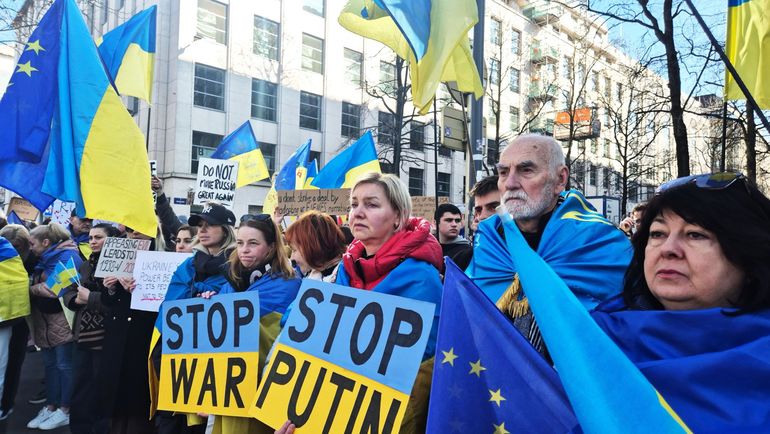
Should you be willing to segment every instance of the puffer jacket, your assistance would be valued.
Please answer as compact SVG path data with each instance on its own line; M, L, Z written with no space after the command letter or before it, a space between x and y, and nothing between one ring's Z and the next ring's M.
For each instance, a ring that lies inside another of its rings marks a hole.
M30 290L32 303L31 316L33 328L33 337L36 345L42 348L50 348L73 341L72 331L65 317L60 299L52 296L51 292L35 285L45 283L48 277L54 270L59 261L66 263L72 258L77 268L82 262L77 246L72 240L66 240L50 248L43 253L33 272Z

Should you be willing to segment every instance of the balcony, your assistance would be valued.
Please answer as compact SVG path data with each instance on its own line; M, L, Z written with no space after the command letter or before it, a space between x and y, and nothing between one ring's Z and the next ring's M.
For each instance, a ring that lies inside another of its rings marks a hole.
M558 87L554 84L542 84L536 81L531 83L528 89L527 97L532 101L536 101L545 102L555 99L558 91Z
M554 122L552 119L545 119L537 118L530 124L529 129L531 133L541 134L546 135L553 136Z
M553 47L548 47L543 44L539 41L534 41L530 48L530 59L531 63L536 65L548 63L557 63L559 57L558 50Z
M539 25L553 24L557 23L562 13L562 9L560 5L553 3L549 0L531 1L529 5L522 9L523 14L532 21Z

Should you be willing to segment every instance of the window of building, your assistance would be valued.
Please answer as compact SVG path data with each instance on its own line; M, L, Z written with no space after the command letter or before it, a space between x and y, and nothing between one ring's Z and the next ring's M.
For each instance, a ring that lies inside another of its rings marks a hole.
M442 197L448 197L450 194L450 188L451 174L448 173L438 172L437 183L436 182L437 192L437 196Z
M341 131L342 137L356 138L359 136L360 126L360 115L361 109L360 105L353 104L345 102L342 102Z
M499 144L493 139L487 139L487 155L486 161L489 166L493 166L497 164L499 159Z
M321 106L322 96L307 92L301 91L300 94L300 127L302 128L320 131L321 123Z
M572 78L572 59L568 57L563 57L562 62L562 70L561 75L569 80L573 79Z
M589 183L592 187L597 185L598 177L598 166L589 164Z
M416 168L409 168L409 192L411 197L418 196L422 196L424 191L423 186L423 182L424 170Z
M610 184L612 176L610 170L607 168L603 168L602 187L606 190L608 193L611 187Z
M603 141L603 147L604 157L609 158L610 158L610 141L606 138L604 138Z
M425 141L424 136L424 124L420 122L412 121L410 124L410 148L416 150L423 150L423 145Z
M606 99L609 100L612 98L612 83L610 77L606 76L603 78L605 79L605 83L604 94Z
M517 30L511 30L511 54L516 55L520 55L521 51L521 32Z
M519 93L520 91L520 72L519 70L515 68L511 68L510 71L510 90L515 93Z
M313 36L303 33L302 64L302 68L305 70L323 74L324 69L323 64L323 59L324 43L323 39L317 38Z
M253 43L253 53L274 60L279 60L279 46L280 42L279 33L280 27L278 23L259 16L254 16Z
M380 61L379 67L380 71L380 86L381 90L387 94L392 94L396 86L396 78L395 65L391 63L383 61Z
M198 131L193 131L192 138L191 169L191 173L197 174L198 170L198 164L200 159L209 157L220 143L224 136Z
M623 98L623 88L622 83L618 82L617 84L616 82L616 89L617 89L616 93L616 97L618 102L621 102Z
M437 145L439 146L438 151L439 155L445 157L451 157L452 155L452 149L449 148L440 144Z
M493 85L500 85L500 61L496 59L492 58L490 61L490 67L489 71L490 79L490 83Z
M325 0L304 0L303 9L304 10L319 16L324 17L325 4L324 6Z
M102 5L101 8L101 13L102 11L101 18L101 24L104 25L107 23L109 15L109 6L108 1L105 0Z
M395 117L392 113L380 111L378 115L378 131L377 140L380 145L393 145L395 142Z
M260 142L260 149L268 169L270 176L275 172L276 162L276 146L277 145L263 142Z
M195 64L194 99L194 105L211 109L224 110L225 80L226 73L225 70L220 69L201 64Z
M591 152L594 155L598 155L598 139L596 138L591 138L590 146Z
M356 51L346 48L344 50L345 74L346 80L351 84L357 88L361 87L362 79L362 54Z
M309 153L308 160L309 164L313 165L312 164L313 161L316 160L320 168L321 162L321 152L319 151L315 151L311 150Z
M251 108L251 117L276 122L277 100L277 84L262 80L256 79L252 79Z
M573 172L573 179L578 186L581 187L583 186L585 179L585 168L584 163L580 161L577 161L573 163L571 172Z
M197 19L197 31L196 36L199 38L211 39L221 44L227 44L227 5L211 0L198 0Z
M490 41L491 43L498 46L502 44L501 24L500 20L493 18L490 21L490 31L489 29Z
M509 108L510 116L510 130L514 132L518 132L520 125L520 112L518 108L516 107L511 107Z
M595 92L599 92L600 91L599 78L599 73L595 71L591 73L591 85L592 89L591 90Z

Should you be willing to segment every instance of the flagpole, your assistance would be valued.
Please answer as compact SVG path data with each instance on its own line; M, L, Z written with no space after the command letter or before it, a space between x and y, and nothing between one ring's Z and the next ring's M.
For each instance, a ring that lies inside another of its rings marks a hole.
M757 108L756 112L759 116L765 128L770 132L770 124L762 111L735 68L732 64L721 46L715 38L703 19L693 4L691 0L685 0L692 13L709 39L714 50L718 53L726 68L730 73L738 86L746 97L748 103Z
M476 99L471 97L471 121L468 162L469 166L468 182L471 187L476 184L477 176L481 173L482 165L482 153L481 151L483 143L482 130L483 120L483 98ZM485 0L477 0L478 16L478 23L474 26L473 35L473 59L478 69L479 75L483 81L484 75L484 46Z
M722 121L722 131L721 152L720 171L723 172L725 171L726 163L726 145L727 123L727 104L726 99L723 100Z
M434 149L434 187L435 205L437 210L438 208L439 201L438 196L438 148L440 145L438 141L438 134L437 130L438 126L437 121L437 104L435 95L433 101L433 106L434 112L433 112Z
M151 104L150 106L148 102L148 114L146 130L146 148L149 153L149 144L150 130L151 110Z

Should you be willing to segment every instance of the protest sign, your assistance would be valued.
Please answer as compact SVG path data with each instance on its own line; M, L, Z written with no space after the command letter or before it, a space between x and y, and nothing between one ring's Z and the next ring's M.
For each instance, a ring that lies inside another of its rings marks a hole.
M200 412L209 414L248 417L249 407L256 392L258 375L260 310L257 290L216 296L211 299L193 298L163 303L162 313L162 349L158 409L190 413Z
M333 215L347 215L349 210L350 189L309 189L305 190L283 190L277 191L278 202L277 211L281 216L299 216L304 212L310 210L314 210Z
M101 278L110 276L119 277L132 277L137 254L138 250L148 250L150 246L151 240L146 240L109 237L105 240L102 248L94 275L96 277Z
M72 211L75 209L75 203L70 202L66 202L56 199L46 211L46 215L50 215L51 221L62 225L66 227L69 225Z
M157 176L157 160L149 160L151 175L152 176Z
M39 213L39 212L30 202L25 199L18 197L14 197L10 199L9 206L7 213L15 212L18 217L24 220L31 221L35 221Z
M436 209L436 196L412 196L412 217L420 217L434 224L435 226L434 217ZM440 204L449 203L449 197L441 197L437 198L439 199L438 203Z
M136 286L131 297L131 309L158 312L160 305L163 301L173 274L181 263L192 255L188 253L162 252L149 251L138 251L133 271Z
M435 309L434 304L371 291L366 291L305 279L285 325L271 350L250 414L275 429L288 419L297 427L296 433L363 432L397 433L405 413L410 394L428 341Z
M238 162L230 160L223 160L207 158L200 158L195 191L194 205L202 205L209 201L215 201L232 210L236 185L238 170Z

